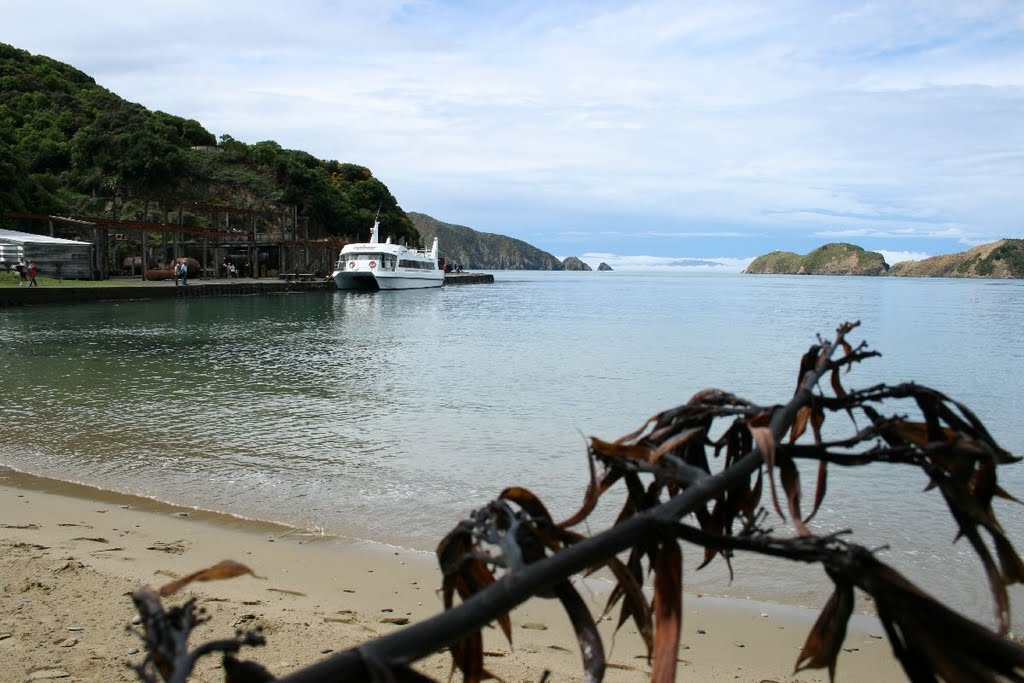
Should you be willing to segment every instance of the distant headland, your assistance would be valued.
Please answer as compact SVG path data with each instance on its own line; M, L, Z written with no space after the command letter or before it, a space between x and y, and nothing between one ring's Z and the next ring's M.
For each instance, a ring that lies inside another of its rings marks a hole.
M750 274L860 275L866 276L947 277L974 278L1024 278L1024 239L1003 239L995 242L978 246L963 252L937 256L919 261L905 261L889 266L880 253L868 251L856 245L845 243L828 243L802 256L792 252L774 251L754 259L744 272Z

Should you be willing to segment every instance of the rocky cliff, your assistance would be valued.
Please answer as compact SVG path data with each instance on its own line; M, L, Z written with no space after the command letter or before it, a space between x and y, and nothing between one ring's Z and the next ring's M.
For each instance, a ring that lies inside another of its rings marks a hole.
M469 227L445 223L422 213L408 212L408 216L419 233L425 246L429 247L434 237L438 237L441 254L448 262L461 264L464 269L491 270L563 270L562 263L554 256L523 241L505 236L477 231Z
M571 256L564 259L562 263L564 270L571 271L592 271L592 268L586 263L577 258L579 257Z
M1024 239L1005 239L976 247L964 252L937 256L919 261L912 261L896 263L890 269L889 274L895 276L945 277L996 278L1024 278Z
M867 251L855 245L844 243L830 243L818 248L803 256L790 252L776 251L756 258L744 272L756 274L817 274L840 275L885 275L889 268L881 254Z

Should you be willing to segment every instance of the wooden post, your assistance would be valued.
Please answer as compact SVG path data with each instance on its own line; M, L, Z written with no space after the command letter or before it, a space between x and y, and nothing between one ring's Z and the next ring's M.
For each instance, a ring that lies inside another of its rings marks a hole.
M250 278L255 276L255 257L257 234L257 216L254 211L251 215L250 227L251 227L249 244L247 246L248 275Z
M178 211L178 223L179 229L177 233L176 244L180 244L183 240L184 234L180 229L183 225L183 209L179 204ZM179 256L187 257L187 254L183 244L178 248Z
M146 281L146 271L148 266L147 251L147 233L144 229L141 233L141 263L140 272L142 281Z

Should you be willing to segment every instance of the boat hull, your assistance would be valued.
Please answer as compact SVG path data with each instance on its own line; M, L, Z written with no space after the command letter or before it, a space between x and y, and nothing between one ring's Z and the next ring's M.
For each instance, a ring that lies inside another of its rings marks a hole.
M418 289L441 287L444 281L443 271L419 274L405 275L398 273L384 273L335 271L332 276L339 290L362 290L366 291Z

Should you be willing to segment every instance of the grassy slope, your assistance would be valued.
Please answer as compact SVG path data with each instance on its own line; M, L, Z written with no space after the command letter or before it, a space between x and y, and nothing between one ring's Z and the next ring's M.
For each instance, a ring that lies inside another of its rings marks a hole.
M1024 239L1005 239L978 246L964 252L937 256L919 261L897 263L890 269L890 274L896 276L994 278L1024 278Z

